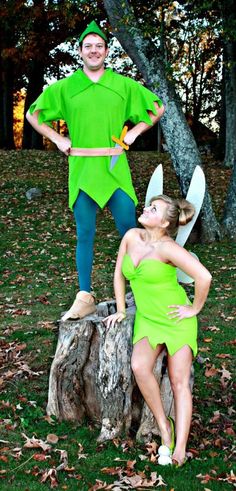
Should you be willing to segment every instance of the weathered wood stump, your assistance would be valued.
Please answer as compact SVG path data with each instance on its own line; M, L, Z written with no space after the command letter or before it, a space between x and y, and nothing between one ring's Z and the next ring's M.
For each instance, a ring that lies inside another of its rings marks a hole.
M107 329L101 319L115 311L115 301L99 303L96 314L77 321L59 322L59 336L55 355L50 371L47 413L55 416L60 420L72 420L82 422L85 417L101 424L101 431L98 438L99 442L111 439L117 436L123 431L127 432L132 428L136 433L137 438L146 441L151 440L153 435L159 435L158 427L151 412L144 402L135 382L132 373L130 363L132 348L132 336L135 308L131 307L127 309L127 316L125 320L113 328ZM174 410L173 397L166 365L166 353L164 352L159 356L155 369L155 373L161 389L162 398L166 414L174 417ZM191 383L193 385L193 372Z

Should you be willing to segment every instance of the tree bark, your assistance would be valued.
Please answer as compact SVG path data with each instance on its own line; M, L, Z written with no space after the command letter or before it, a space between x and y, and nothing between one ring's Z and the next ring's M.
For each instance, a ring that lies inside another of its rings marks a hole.
M25 116L30 106L36 99L43 90L44 80L44 66L42 61L36 59L32 60L29 69L28 78L29 80L25 102L24 113L24 121L23 132L22 149L43 149L43 137L33 129L26 119Z
M73 420L82 423L85 416L100 425L101 429L98 441L102 442L116 437L123 432L135 431L138 439L147 441L151 440L153 435L160 434L154 417L144 402L135 382L131 370L132 335L134 316L134 312L131 308L127 308L127 317L123 322L113 328L107 329L102 321L104 317L115 311L115 301L99 303L96 314L77 321L59 323L59 334L57 347L50 373L47 411L48 415L54 415L61 420ZM160 387L166 415L174 416L173 396L168 375L165 352L157 360L155 371ZM191 379L191 387L193 384L193 373Z
M0 148L9 149L15 149L14 139L13 134L13 88L14 70L14 66L12 62L9 58L5 58L0 61L1 93L0 98L1 100L0 105L1 113L0 140Z
M236 45L234 28L236 20L236 14L234 0L228 0L223 2L222 10L223 24L226 32L224 42L224 57L225 91L226 121L226 130L225 153L224 165L227 167L233 168L236 158L236 141L235 137L236 131Z
M236 159L236 141L235 137L236 133L236 42L227 42L225 48L225 95L226 117L226 131L225 152L225 156L224 163L225 167L229 167L232 168Z
M232 174L230 182L224 210L222 223L224 232L230 239L236 240L236 159L235 157Z
M12 37L14 37L14 28L9 31L2 19L1 18L0 27L0 101L0 148L9 149L15 149L13 133L13 96L14 86L13 82L15 73L14 63L10 56L9 51L12 47Z
M225 69L224 64L222 70L221 91L221 98L218 111L219 129L219 136L217 144L215 149L215 153L217 158L222 161L224 160L225 152L226 130L226 114L225 93Z
M169 74L165 72L165 66L156 47L151 39L144 38L143 34L136 20L131 7L127 0L120 2L117 0L103 0L114 34L142 74L148 88L154 92L157 92L163 101L166 107L166 111L164 116L161 120L161 125L163 132L173 163L183 196L186 196L192 174L196 165L201 165L201 158L195 141L191 131L186 121L179 98L175 91L173 83L169 78ZM220 231L219 226L212 208L211 199L207 189L201 214L201 239L206 242L210 242L220 238Z
M232 167L232 174L229 186L224 210L222 223L224 232L228 237L235 240L236 236L236 141L235 137L236 133L236 49L235 32L234 28L236 19L236 14L234 2L233 0L228 0L223 2L222 9L222 16L225 33L224 46L224 52L225 92L226 124L225 158L224 162L226 167Z

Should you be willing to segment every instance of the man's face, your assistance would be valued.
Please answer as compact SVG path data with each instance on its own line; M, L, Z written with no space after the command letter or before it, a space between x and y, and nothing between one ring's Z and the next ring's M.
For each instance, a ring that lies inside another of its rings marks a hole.
M80 55L83 61L85 66L90 70L95 71L99 70L103 65L106 57L108 53L108 49L105 45L105 41L97 34L88 34L84 39L82 43L82 47L80 49Z

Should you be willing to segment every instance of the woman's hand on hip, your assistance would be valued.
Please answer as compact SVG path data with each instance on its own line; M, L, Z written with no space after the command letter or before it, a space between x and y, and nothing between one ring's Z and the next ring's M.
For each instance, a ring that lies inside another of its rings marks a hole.
M168 316L172 319L177 319L177 323L178 322L183 319L188 318L194 317L197 313L192 306L193 305L178 305L174 304L176 305L169 305L168 308L171 309L168 313Z

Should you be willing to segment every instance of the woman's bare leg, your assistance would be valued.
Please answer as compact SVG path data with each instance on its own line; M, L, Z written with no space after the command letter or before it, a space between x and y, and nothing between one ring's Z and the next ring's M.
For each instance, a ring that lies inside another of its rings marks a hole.
M168 371L174 396L175 408L176 443L173 458L174 459L181 463L185 459L187 441L188 439L192 414L192 396L190 388L190 377L192 361L192 352L189 346L187 344L172 356L168 356Z
M134 345L131 362L132 369L137 383L142 394L146 402L153 414L158 424L160 430L163 443L168 446L171 444L171 432L170 423L166 417L163 407L160 395L160 391L158 383L154 375L153 371L157 357L163 349L165 345L158 345L156 349L152 349L147 338L143 338Z

